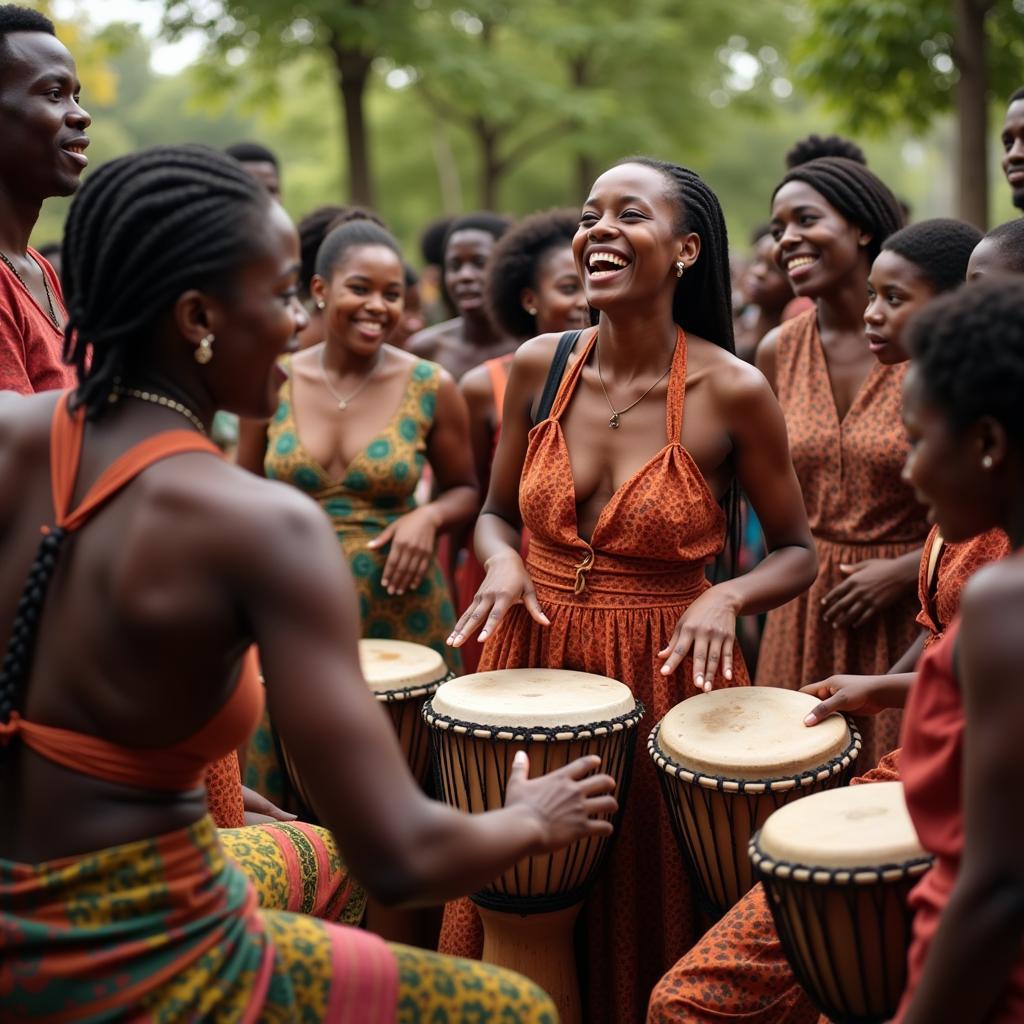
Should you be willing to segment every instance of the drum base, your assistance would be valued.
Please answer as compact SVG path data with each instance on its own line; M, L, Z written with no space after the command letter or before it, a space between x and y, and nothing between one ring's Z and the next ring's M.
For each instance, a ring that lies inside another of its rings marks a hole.
M581 903L559 911L527 915L489 910L478 906L484 932L483 961L519 972L540 986L556 1004L562 1024L581 1024L582 1020L578 977L573 942L573 929L581 907Z

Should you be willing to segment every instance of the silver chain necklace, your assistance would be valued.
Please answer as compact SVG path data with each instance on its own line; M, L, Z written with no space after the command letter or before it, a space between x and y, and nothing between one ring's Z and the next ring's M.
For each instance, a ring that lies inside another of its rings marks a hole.
M626 407L617 411L613 406L602 376L600 356L600 344L598 339L595 343L597 368L599 380L605 399L612 414L607 425L612 429L618 429L620 425L620 417L635 407L667 376L671 369L672 362L653 384L638 398Z
M361 383L347 396L340 396L331 385L328 375L325 360L326 344L320 350L320 364L323 380L327 389L336 402L339 411L345 411L350 403L364 390L376 371L383 363L385 351L383 347L379 350L373 365L367 372Z
M56 329L61 332L62 328L55 311L55 307L45 271L40 266L48 308L49 317ZM0 250L0 259L11 272L30 296L33 294L26 282L7 255Z

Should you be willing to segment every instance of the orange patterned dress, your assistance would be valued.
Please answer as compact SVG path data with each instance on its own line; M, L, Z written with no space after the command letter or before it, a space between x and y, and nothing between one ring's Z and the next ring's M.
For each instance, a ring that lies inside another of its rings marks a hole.
M920 548L928 532L925 511L901 476L908 448L900 416L902 382L908 364L873 367L841 422L838 416L814 310L782 325L777 356L776 389L786 420L792 457L803 494L819 560L819 576L805 594L768 614L756 672L756 684L795 688L838 674L884 674L917 637L917 600L912 591L859 628L833 628L822 619L821 599L845 578L838 566L876 558L895 558ZM896 745L900 713L888 712L876 718L859 720L865 743L861 759L871 765Z
M762 885L757 885L728 912L659 983L651 997L647 1024L723 1024L742 1021L746 1024L828 1024L811 1003L794 976L779 941ZM920 622L929 632L925 642L926 650L938 642L959 611L962 588L979 568L1008 554L1011 546L1005 533L997 528L960 543L946 544L934 527L923 550L919 580ZM851 783L900 780L900 749L896 749L882 758L878 765Z
M696 939L694 897L657 783L655 767L643 748L643 735L679 701L694 694L690 657L671 677L661 676L657 653L669 640L681 614L710 586L704 569L723 548L726 517L681 441L688 347L680 330L670 374L666 407L667 444L617 490L601 513L589 543L579 537L573 474L560 423L593 348L596 332L590 334L580 357L564 378L549 417L531 430L519 491L523 524L531 531L527 567L550 627L536 625L522 606L513 606L484 647L481 670L537 666L571 669L606 675L624 681L648 710L636 751L632 781L613 852L584 908L578 933L585 1020L590 1024L630 1024L643 1018L650 990L659 977ZM479 956L483 945L479 919L470 901L464 900L447 906L440 950L458 955ZM750 682L737 648L733 685Z

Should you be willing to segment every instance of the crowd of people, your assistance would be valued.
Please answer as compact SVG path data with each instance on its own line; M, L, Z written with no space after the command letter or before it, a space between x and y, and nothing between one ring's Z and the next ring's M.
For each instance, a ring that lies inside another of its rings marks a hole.
M719 198L695 170L648 157L628 157L601 173L578 206L511 219L489 211L441 219L424 230L418 271L377 212L324 204L294 225L280 203L284 167L264 145L155 147L86 170L89 124L73 59L43 14L9 4L0 7L0 422L0 634L0 1021L548 1022L558 1019L552 999L529 979L483 961L482 920L469 896L520 859L613 831L616 839L576 926L584 1021L803 1024L820 1018L789 964L760 884L715 923L703 917L649 758L637 755L622 809L596 756L541 775L517 755L501 810L465 815L422 790L361 673L358 638L410 641L440 654L449 673L545 668L589 672L625 683L655 724L684 699L728 686L798 688L818 699L805 727L843 711L864 737L855 784L902 780L913 825L935 864L910 895L915 921L899 1023L1024 1021L1024 829L1012 810L1020 753L1024 498L1024 217L987 233L950 217L915 221L851 141L814 135L794 145L744 259L731 256ZM1024 88L1011 96L1002 131L1003 167L1015 206L1024 214ZM47 255L29 244L44 200L74 194L61 246ZM387 908L444 906L443 919L420 913L414 947Z

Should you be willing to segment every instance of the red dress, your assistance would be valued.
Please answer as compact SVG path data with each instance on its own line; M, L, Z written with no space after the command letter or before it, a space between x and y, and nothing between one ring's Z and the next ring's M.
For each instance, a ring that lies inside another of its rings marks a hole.
M893 1024L902 1020L920 979L930 947L958 874L964 845L964 815L962 780L965 716L962 694L956 678L953 662L959 621L949 628L943 641L932 648L923 659L906 708L906 724L903 735L902 773L908 809L922 845L936 857L932 868L910 894L910 905L915 912L913 938L908 956L908 977L904 998ZM986 1020L994 1024L1020 1024L1024 1019L1024 945L995 1007Z
M519 491L522 518L531 535L526 567L551 626L538 626L520 604L511 608L484 647L481 670L542 666L602 674L625 682L648 711L638 731L632 782L613 851L584 907L579 930L584 1019L590 1024L629 1024L643 1019L650 990L664 971L692 944L697 934L692 891L657 783L656 768L643 747L647 733L676 703L695 693L690 657L672 676L662 676L657 652L668 642L682 613L710 586L704 569L723 548L726 517L681 441L686 377L687 345L680 330L670 373L666 406L667 444L617 490L601 513L589 544L578 535L575 489L569 455L560 424L595 342L592 331L578 360L565 376L549 417L531 430ZM441 952L479 957L483 941L478 916L468 899L447 905ZM750 682L737 648L732 685Z
M75 372L61 361L63 336L43 309L4 263L0 260L0 390L8 390L28 395L40 391L71 388L76 385ZM59 280L49 263L31 247L29 252L39 265L46 278L58 316L65 315Z

